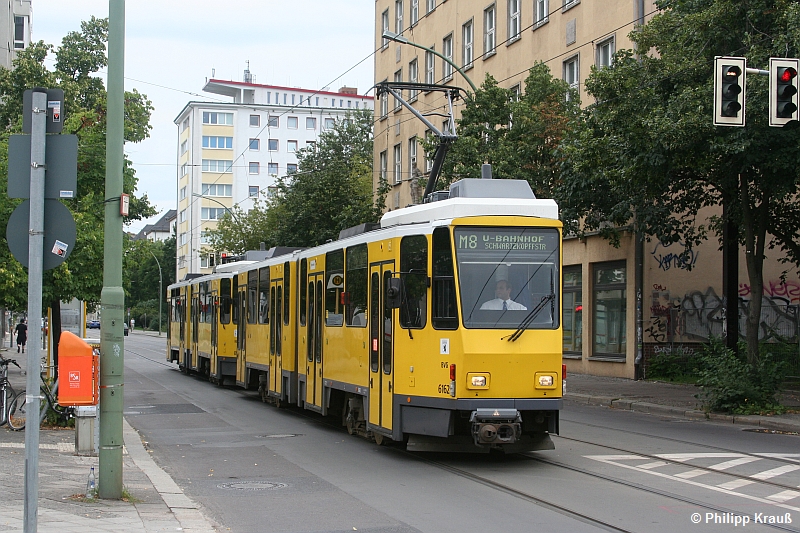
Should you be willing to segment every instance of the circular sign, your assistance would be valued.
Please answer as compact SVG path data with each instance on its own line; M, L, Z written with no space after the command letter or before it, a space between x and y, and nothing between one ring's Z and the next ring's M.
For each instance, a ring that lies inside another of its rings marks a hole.
M64 262L71 253L76 241L76 224L69 209L57 199L45 199L44 208L44 222L43 271L55 268ZM7 241L12 254L25 268L29 267L29 254L30 200L25 200L15 209L9 218L7 229Z

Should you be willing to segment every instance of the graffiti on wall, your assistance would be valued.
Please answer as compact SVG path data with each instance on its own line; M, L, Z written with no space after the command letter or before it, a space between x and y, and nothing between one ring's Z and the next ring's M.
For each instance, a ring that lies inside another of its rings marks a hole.
M645 331L645 341L656 343L668 343L694 341L705 341L712 337L721 337L725 335L725 316L726 310L723 299L710 287L704 291L694 290L679 296L673 295L664 285L654 284L651 291L650 321ZM797 335L800 322L800 285L795 282L787 282L783 287L779 287L780 282L765 283L762 305L759 339L764 340L793 338ZM747 285L740 285L738 308L740 335L744 335L746 318L751 300Z
M699 252L695 250L686 251L683 243L679 243L675 250L679 248L683 249L680 253L676 253L666 250L674 245L668 245L658 242L651 253L654 259L658 264L658 268L664 271L668 271L671 269L676 269L691 270L697 262L699 256Z

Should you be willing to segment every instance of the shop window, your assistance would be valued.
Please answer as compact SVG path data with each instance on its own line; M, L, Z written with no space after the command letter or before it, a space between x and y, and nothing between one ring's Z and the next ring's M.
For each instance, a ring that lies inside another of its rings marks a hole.
M626 355L626 267L624 262L617 263L606 263L595 265L593 271L593 279L594 285L592 290L593 302L592 310L593 330L593 356L597 356L624 360Z
M580 356L582 351L582 276L581 265L569 267L564 268L563 289L563 349L566 356L575 355Z

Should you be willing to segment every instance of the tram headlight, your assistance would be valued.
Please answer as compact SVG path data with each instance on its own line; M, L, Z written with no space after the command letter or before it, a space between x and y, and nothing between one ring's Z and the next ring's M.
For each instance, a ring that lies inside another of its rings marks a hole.
M543 389L552 390L556 389L558 382L558 376L556 372L536 372L534 378L534 387L537 389Z
M485 372L481 372L477 373L467 373L466 380L466 385L467 389L477 390L487 390L490 385L490 374Z
M538 382L539 386L544 387L551 387L553 384L553 377L548 375L542 375L538 377Z
M475 387L485 387L486 385L486 377L484 376L472 376L471 381L472 386Z

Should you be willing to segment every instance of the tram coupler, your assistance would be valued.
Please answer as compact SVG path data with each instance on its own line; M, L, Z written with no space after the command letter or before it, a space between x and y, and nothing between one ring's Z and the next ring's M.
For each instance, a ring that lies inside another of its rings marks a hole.
M517 442L522 434L522 420L520 412L515 409L493 409L479 408L471 413L470 420L472 427L472 433L475 444L479 446L484 445L509 444Z

